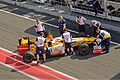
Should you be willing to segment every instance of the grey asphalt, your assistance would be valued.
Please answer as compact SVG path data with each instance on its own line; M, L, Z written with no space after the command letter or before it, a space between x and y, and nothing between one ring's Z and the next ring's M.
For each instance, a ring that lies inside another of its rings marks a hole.
M111 44L111 49L109 54L97 55L92 55L92 54L85 56L76 55L74 56L56 57L52 57L47 59L48 62L44 64L52 68L62 72L79 79L92 79L90 80L97 79L101 79L99 80L107 79L109 80L120 79L120 57L120 46ZM18 41L17 40L23 36L27 36L34 37L36 36L35 32L32 26L34 25L34 23L33 21L22 18L0 11L0 46L13 52L16 52L16 46L18 45ZM1 3L0 6L1 9L8 11L24 16L28 16L31 18L38 18L42 21L47 21L47 23L51 23L52 24L57 25L57 17L39 13L36 12L36 13L29 10L24 9L8 5L4 4ZM54 36L59 36L59 33L57 28L53 28L52 26L45 25L47 30L49 29ZM72 26L75 25L76 25L73 21L67 20L67 23L70 23L66 26L70 26L69 29L73 29L77 31L78 31L77 26L75 27ZM1 80L2 78L1 74L2 75L7 73L5 73L7 70L4 70L6 71L1 73L0 71L0 78ZM20 76L24 78L25 79L29 78L21 74ZM78 34L73 33L72 34L74 37ZM20 77L17 78L18 77L14 75L13 77L17 77L15 78L20 79ZM11 77L7 76L6 75L6 79L8 79ZM115 37L120 37L116 35ZM2 66L0 66L1 70L2 68ZM10 73L12 73L11 71ZM8 70L9 71L9 68ZM17 72L16 73L17 75Z
M14 72L13 69L6 67L0 64L0 80L34 80L30 78L25 76L25 75L22 74L17 72Z

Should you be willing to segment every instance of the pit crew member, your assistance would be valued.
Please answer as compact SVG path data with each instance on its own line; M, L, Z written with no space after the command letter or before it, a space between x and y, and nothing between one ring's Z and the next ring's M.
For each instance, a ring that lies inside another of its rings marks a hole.
M59 16L58 22L58 26L60 30L60 34L61 36L64 32L65 27L66 29L66 23L65 18L64 20L62 16Z
M96 38L96 39L100 36L101 36L103 41L105 41L105 50L102 51L107 51L104 53L109 53L110 47L111 36L110 33L106 32L108 31L97 29L96 31L98 34Z
M47 42L43 36L44 36L43 33L42 31L40 34L41 35L37 37L36 40L37 50L36 48L37 60L37 65L39 62L39 57L40 51L43 56L43 60L44 58L43 63L47 62L46 61L46 55L44 50L44 46L45 44L47 49Z
M96 35L96 31L97 29L101 29L102 24L100 24L102 23L96 20L91 20L90 28L91 27L92 29L92 25L94 30L93 31L93 35Z
M65 29L63 34L62 37L63 41L65 45L66 50L67 48L68 55L70 55L70 51L69 48L71 49L73 56L74 54L74 50L73 50L71 42L72 42L72 36L69 31L68 33L66 29Z
M37 21L36 19L35 30L38 35L42 32L46 33L44 32L46 32L45 29L44 25L42 24L41 23L38 19Z
M82 16L77 16L76 19L77 24L78 22L79 31L81 32L85 32L85 26L86 20L83 16L81 17Z

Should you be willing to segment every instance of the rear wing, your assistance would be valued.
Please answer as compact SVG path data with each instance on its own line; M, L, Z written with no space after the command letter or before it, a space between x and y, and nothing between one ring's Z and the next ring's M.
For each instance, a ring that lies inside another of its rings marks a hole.
M22 54L26 52L29 48L29 37L22 37L22 39L17 40L19 41L19 45L17 46L18 54Z
M25 45L29 43L29 37L22 37L22 39L17 40L19 41L19 45Z

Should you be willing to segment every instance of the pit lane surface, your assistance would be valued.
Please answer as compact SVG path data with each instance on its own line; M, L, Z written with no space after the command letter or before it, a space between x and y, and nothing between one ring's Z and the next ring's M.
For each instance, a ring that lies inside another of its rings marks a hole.
M111 48L111 50L109 54L99 55L95 55L81 56L77 55L75 56L57 57L48 58L47 63L44 64L55 69L62 72L79 79L111 79L120 78L119 76L120 70L120 58L119 60L120 54L119 55L120 50L120 46L116 45L112 45ZM0 46L9 50L13 52L16 52L16 47L18 42L17 39L23 36L29 36L34 37L35 35L34 29L31 27L34 25L34 21L33 21L26 19L15 16L7 13L3 12L0 11ZM45 21L50 20L52 23L52 19L55 26L57 24L56 20L57 21L55 17L54 16L51 20L51 16L47 15L49 16L45 17L46 15L42 16L44 15L37 14L41 16L42 17L39 17ZM53 31L51 33L55 36L59 36L59 34L58 29L51 26L46 25L47 30L49 29ZM22 14L23 11L19 10L17 12ZM74 37L77 34L73 33L72 33ZM26 77L23 75L20 76L24 76L26 80ZM45 20L43 18L43 17L46 19L48 20ZM8 79L10 78L9 76ZM14 10L13 11L14 13ZM72 22L71 23L72 25Z
M6 67L2 64L0 64L0 79L3 80L9 80L7 79L11 80L9 79L14 80L19 80L17 79L26 80L34 80L34 79L27 77L24 75L20 73L18 73L14 71L10 68Z

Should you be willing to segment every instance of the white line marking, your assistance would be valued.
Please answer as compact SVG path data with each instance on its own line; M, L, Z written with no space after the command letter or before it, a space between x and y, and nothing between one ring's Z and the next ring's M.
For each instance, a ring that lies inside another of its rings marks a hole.
M0 11L10 14L20 17L26 19L34 21L37 21L34 19L32 19L25 16L23 16L13 13L6 11L5 11L1 9L0 10ZM43 23L50 26L57 28L60 28L58 26L51 24L43 22L41 23ZM67 30L74 33L79 33L79 32L68 29Z
M54 18L47 20L43 21L44 23L55 20L55 18Z
M62 80L62 78L60 78L51 74L47 72L42 70L30 65L20 61L16 59L9 56L2 53L0 53L0 54L5 56L18 62L28 66L33 68L37 70L47 74L55 78ZM19 70L19 69L18 68L18 70Z
M115 42L113 42L111 41L112 44L115 44L120 46L120 44Z
M36 80L41 80L37 78L28 74L17 69L11 66L1 62L0 60L0 64L12 69L13 69L22 74L23 74L28 77Z
M39 64L41 66L45 67L44 67L49 69L55 72L56 72L65 76L68 77L74 80L78 80L77 78L75 78L59 71L42 64ZM19 54L14 53L8 50L3 48L1 46L0 49L2 49L2 50L6 51L12 54L17 55L17 56L22 57L22 56L19 55ZM31 66L22 62L21 63L25 64L26 65ZM35 64L36 62L33 61ZM20 61L19 61L20 62Z
M34 21L35 21L37 20L26 17L19 15L17 15L17 14L6 11L5 11L1 9L0 10L2 12L3 12L14 15L22 18Z

